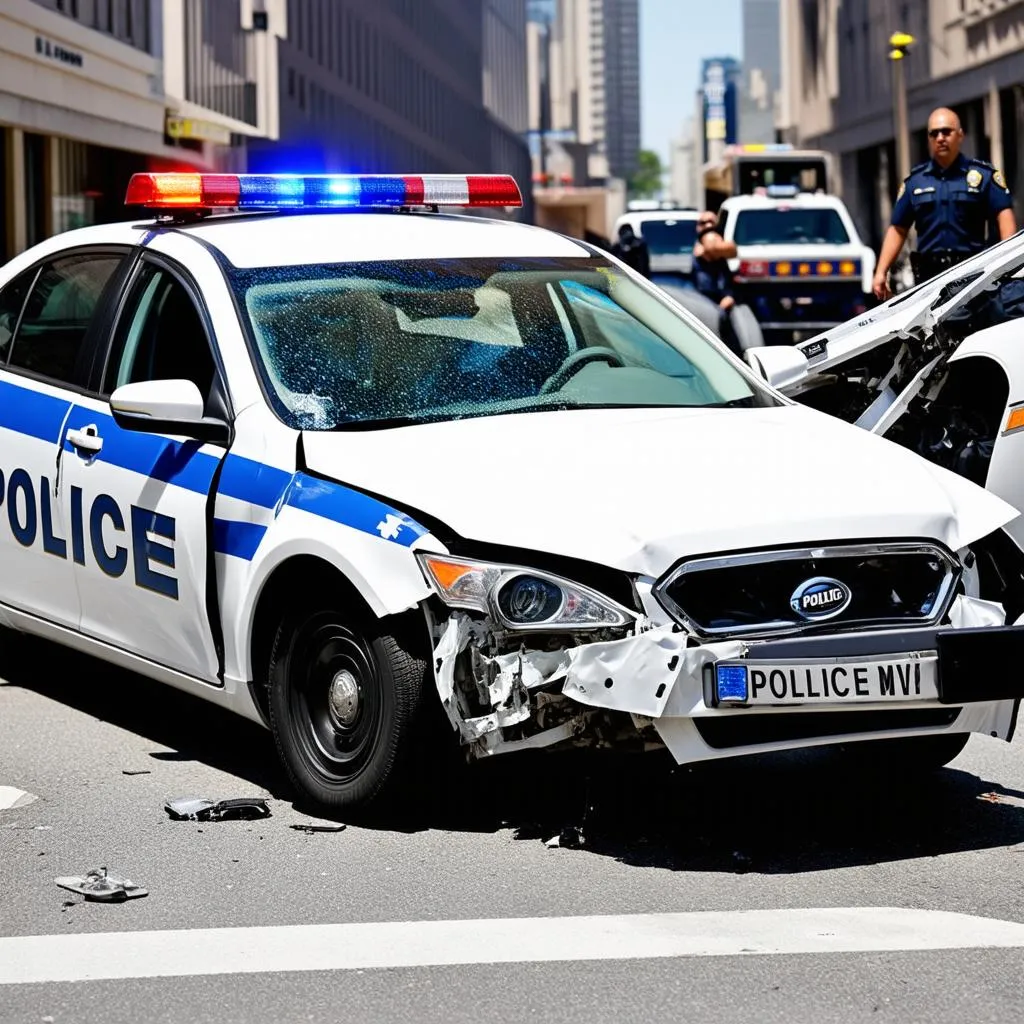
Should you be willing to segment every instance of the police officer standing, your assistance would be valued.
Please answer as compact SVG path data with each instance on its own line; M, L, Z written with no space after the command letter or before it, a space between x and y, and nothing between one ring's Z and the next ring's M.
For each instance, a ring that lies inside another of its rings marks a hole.
M918 251L910 256L915 282L919 284L985 248L987 224L995 218L1000 239L1006 239L1016 231L1011 195L1002 173L986 162L965 157L959 152L964 135L958 116L951 109L939 108L928 119L929 161L914 167L899 189L889 228L884 239L873 283L874 296L883 300L889 297L888 271L901 252L911 225L917 225Z

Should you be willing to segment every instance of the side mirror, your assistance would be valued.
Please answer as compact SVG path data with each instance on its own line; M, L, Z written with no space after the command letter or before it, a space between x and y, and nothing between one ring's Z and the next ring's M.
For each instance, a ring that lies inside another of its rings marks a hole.
M754 347L745 351L744 355L748 363L769 385L778 390L782 390L798 382L808 375L809 365L807 359L799 349L788 345Z
M231 439L231 426L223 420L204 416L204 399L195 383L184 379L147 381L124 385L116 389L110 397L110 406L115 422L124 429L140 432L174 434L205 442L229 444Z

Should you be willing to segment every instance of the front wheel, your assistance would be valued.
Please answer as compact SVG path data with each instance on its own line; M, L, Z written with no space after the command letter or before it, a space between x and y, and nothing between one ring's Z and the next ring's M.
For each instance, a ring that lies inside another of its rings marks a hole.
M428 663L407 631L389 633L387 622L365 631L349 624L349 618L337 610L315 610L285 616L276 630L269 667L270 722L278 751L291 781L303 796L326 809L352 811L394 802L401 794L424 740Z

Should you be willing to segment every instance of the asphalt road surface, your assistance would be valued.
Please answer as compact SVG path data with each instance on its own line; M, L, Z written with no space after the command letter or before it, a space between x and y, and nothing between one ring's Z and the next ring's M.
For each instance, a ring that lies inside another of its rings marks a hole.
M293 805L267 732L176 692L56 647L0 634L0 812L0 1022L188 1022L549 1020L554 1021L943 1022L1020 1020L1024 1013L1024 749L976 735L952 767L929 778L861 779L827 751L690 769L581 755L496 760L461 778L405 818L310 834L288 827L311 820ZM261 821L177 822L166 816L164 800L179 797L268 796L273 816ZM85 902L53 881L103 865L147 888L150 895L119 904ZM559 833L570 843L551 849L544 843Z

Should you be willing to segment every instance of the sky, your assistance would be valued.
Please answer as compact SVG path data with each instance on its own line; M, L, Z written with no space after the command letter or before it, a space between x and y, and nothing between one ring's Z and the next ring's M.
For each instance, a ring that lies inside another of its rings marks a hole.
M668 163L671 140L679 136L684 120L694 113L701 58L717 56L733 56L742 59L742 35L741 0L639 0L640 18L641 120L642 147L658 152L664 165Z

